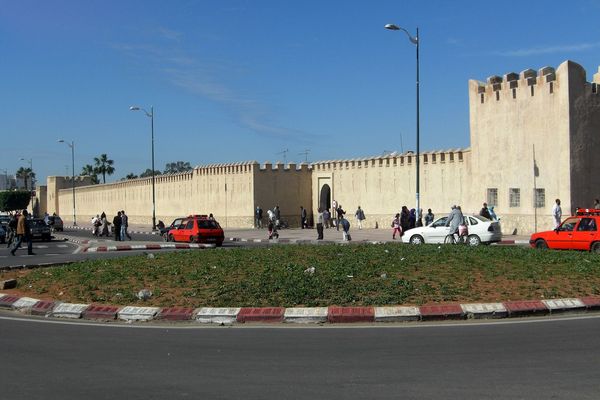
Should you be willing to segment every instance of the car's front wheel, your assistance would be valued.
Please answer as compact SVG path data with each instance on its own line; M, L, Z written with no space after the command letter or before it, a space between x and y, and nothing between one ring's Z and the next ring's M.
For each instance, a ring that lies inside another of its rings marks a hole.
M167 238L168 240L166 241L173 242L175 241L173 235L171 234L169 234Z
M410 239L410 243L415 245L419 245L424 243L424 238L420 235L413 235Z
M594 242L591 247L591 251L597 254L600 254L600 242Z
M547 249L548 247L548 245L546 241L542 239L538 239L535 243L535 248L540 249Z
M481 241L481 240L479 237L479 236L472 234L474 235L469 235L467 238L467 244L471 246L476 246L480 245Z

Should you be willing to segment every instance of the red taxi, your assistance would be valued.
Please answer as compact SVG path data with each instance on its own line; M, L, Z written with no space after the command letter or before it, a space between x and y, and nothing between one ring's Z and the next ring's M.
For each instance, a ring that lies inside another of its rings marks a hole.
M532 235L529 242L532 247L544 249L546 248L572 250L581 250L592 251L596 253L600 253L600 232L598 228L600 227L600 209L577 209L575 216L568 217L555 230L536 233Z
M197 243L213 243L220 247L224 240L224 233L218 222L205 215L190 215L182 220L180 224L168 231L167 240L169 241Z

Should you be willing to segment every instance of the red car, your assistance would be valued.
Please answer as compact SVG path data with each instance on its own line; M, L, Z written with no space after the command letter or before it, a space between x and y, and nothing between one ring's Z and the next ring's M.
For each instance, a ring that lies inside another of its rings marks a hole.
M224 233L218 222L205 215L191 215L181 221L180 225L168 231L167 241L198 243L214 243L220 247L224 240Z
M600 227L600 209L578 209L575 216L568 217L555 230L536 233L532 235L529 242L532 247L544 249L547 248L573 250L585 250L600 253L600 232L597 227Z

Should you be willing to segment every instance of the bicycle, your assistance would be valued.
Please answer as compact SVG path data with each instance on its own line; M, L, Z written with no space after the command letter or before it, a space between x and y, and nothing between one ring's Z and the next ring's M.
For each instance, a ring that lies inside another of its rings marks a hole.
M447 235L444 240L444 244L466 244L467 242L466 240L467 236L465 235L459 235L459 234L455 232Z

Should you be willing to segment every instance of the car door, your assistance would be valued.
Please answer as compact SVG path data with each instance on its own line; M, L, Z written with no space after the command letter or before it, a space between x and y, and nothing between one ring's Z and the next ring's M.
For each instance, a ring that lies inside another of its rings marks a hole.
M445 226L447 221L447 217L443 217L438 219L431 224L425 228L424 235L426 243L443 243L446 236L449 234L450 228Z
M173 236L174 236L175 241L187 241L189 236L187 234L189 227L187 226L191 224L190 229L192 225L193 227L193 220L183 220L178 227L173 231L175 232Z
M579 222L580 218L576 217L569 217L556 229L548 235L547 239L547 243L550 248L559 249L571 249L573 235L575 228Z
M595 219L590 217L585 217L580 220L572 234L571 248L578 250L589 250L592 242L595 238L597 234L597 225Z

